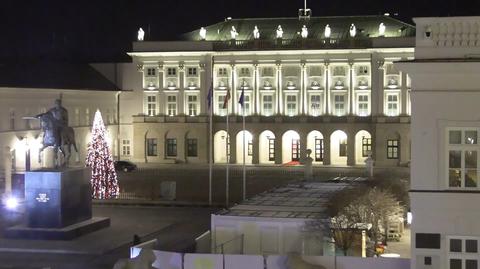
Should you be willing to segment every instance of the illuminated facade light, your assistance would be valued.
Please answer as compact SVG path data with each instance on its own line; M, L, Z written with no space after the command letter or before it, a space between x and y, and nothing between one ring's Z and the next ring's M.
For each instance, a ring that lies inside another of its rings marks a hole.
M350 37L355 37L356 35L356 28L354 24L352 23L350 27L349 33L350 31Z
M207 30L203 27L202 26L199 32L200 37L202 40L206 40L206 38Z
M317 81L313 81L311 84L311 88L314 90L316 90L320 89L320 86L318 82Z
M260 33L258 28L256 24L254 27L253 34L254 39L259 39L260 37Z
M278 25L276 32L276 38L279 39L283 38L283 30L281 26L282 25Z
M380 23L378 31L379 35L380 36L384 36L385 34L386 27L383 22L381 23Z
M144 41L144 38L145 34L144 30L140 27L137 33L137 40L140 41Z
M272 89L272 87L269 81L265 81L263 87L266 91L267 90Z
M231 39L234 40L235 40L238 35L238 33L235 27L233 26L232 25L230 33L231 35Z
M363 90L368 88L368 82L364 80L360 80L358 84L358 88Z
M344 88L344 84L341 80L337 80L339 81L336 81L334 88L338 90L340 90Z
M292 90L296 89L296 86L292 81L288 81L287 85L287 89Z
M303 25L301 32L301 37L303 38L307 38L308 36L308 30L306 26L307 25Z
M324 33L324 37L326 38L330 38L331 34L331 29L328 23L325 27Z
M393 79L389 79L387 86L388 88L393 89L398 88L398 84L397 80L396 80L392 78Z

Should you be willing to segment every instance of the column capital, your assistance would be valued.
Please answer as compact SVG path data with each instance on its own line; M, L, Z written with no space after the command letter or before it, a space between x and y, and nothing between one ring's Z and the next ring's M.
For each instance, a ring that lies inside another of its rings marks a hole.
M163 63L158 63L157 68L158 71L163 71L164 70L164 66Z
M137 66L137 69L138 72L143 72L144 71L143 68L143 64L137 64L136 68Z
M235 62L231 62L230 65L232 68L232 69L235 68L236 64Z
M382 59L380 59L376 61L377 70L378 69L383 69L384 67L385 61Z
M348 60L348 64L351 68L354 64L354 60L350 59Z
M180 71L184 71L184 66L185 68L184 63L185 62L180 62L179 65L179 69Z
M206 64L204 63L199 63L199 67L201 71L204 71L205 70Z
M300 62L300 66L303 68L305 68L306 64L306 60L301 60Z
M328 67L330 63L330 61L329 60L325 60L324 63L325 66Z

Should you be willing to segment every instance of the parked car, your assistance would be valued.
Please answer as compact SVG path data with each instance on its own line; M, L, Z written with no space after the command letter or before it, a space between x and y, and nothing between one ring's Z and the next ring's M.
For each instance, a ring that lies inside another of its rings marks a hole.
M129 172L133 171L137 169L137 165L129 161L115 161L114 165L116 170L119 171Z

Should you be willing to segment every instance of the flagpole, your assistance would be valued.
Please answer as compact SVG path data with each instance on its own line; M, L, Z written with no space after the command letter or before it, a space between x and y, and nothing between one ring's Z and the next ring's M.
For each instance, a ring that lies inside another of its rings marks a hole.
M245 149L246 138L245 129L245 106L244 104L245 100L245 96L242 88L243 99L242 109L242 113L243 135L243 178L243 200L247 199L246 198L246 175L245 156L246 158ZM247 145L248 147L248 142Z
M211 77L211 87L209 90L210 95L208 100L209 104L209 123L210 121L209 130L209 137L210 141L209 148L209 205L212 205L212 184L213 172L212 174L213 166L213 103L213 85L214 63L214 56L212 56Z
M229 151L229 107L228 100L227 103L227 105L226 110L227 108L226 119L226 128L227 132L226 139L226 162L227 160L226 167L226 205L228 208L229 200L229 162L230 160ZM228 95L228 88L227 90L227 97Z

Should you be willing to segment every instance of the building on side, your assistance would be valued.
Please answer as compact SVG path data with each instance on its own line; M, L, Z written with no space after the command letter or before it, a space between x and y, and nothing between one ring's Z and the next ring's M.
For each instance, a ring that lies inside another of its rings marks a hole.
M34 116L47 111L54 106L55 99L62 99L62 104L69 112L69 125L74 127L79 154L72 154L71 163L84 166L86 146L89 141L90 131L94 115L97 109L101 111L105 124L108 128L113 154L117 155L117 143L116 139L118 127L118 95L120 91L118 87L90 65L86 64L42 63L23 63L0 65L0 147L1 151L0 158L1 164L7 154L4 154L7 146L11 149L12 164L14 171L24 171L28 166L32 169L41 167L38 156L38 152L42 142L41 132L38 120L26 120L22 117ZM4 169L3 165L0 170Z
M397 68L412 75L412 116L411 131L412 143L411 186L410 197L413 216L412 231L412 253L411 268L466 269L479 268L480 254L480 218L477 207L480 203L479 188L479 160L480 108L478 104L480 99L480 79L478 72L480 65L480 17L450 17L446 18L415 18L416 34L415 60L396 63Z
M213 85L213 159L215 163L226 163L228 154L230 163L243 163L243 148L246 153L245 164L280 164L301 161L307 148L312 150L315 165L363 165L368 154L372 154L378 166L391 166L408 165L410 158L410 80L408 74L394 69L393 61L413 59L415 27L388 16L316 17L303 16L291 18L228 19L185 34L177 41L152 41L134 42L133 51L129 53L138 72L127 74L133 83L129 94L130 110L125 116L133 116L131 122L122 123L124 131L120 140L130 145L129 155L120 156L137 162L160 163L207 163L209 159L209 118L207 97L209 88ZM243 141L242 114L245 113L246 133ZM232 98L225 108L223 103L228 92ZM238 101L244 91L244 112ZM230 120L227 134L226 114Z

